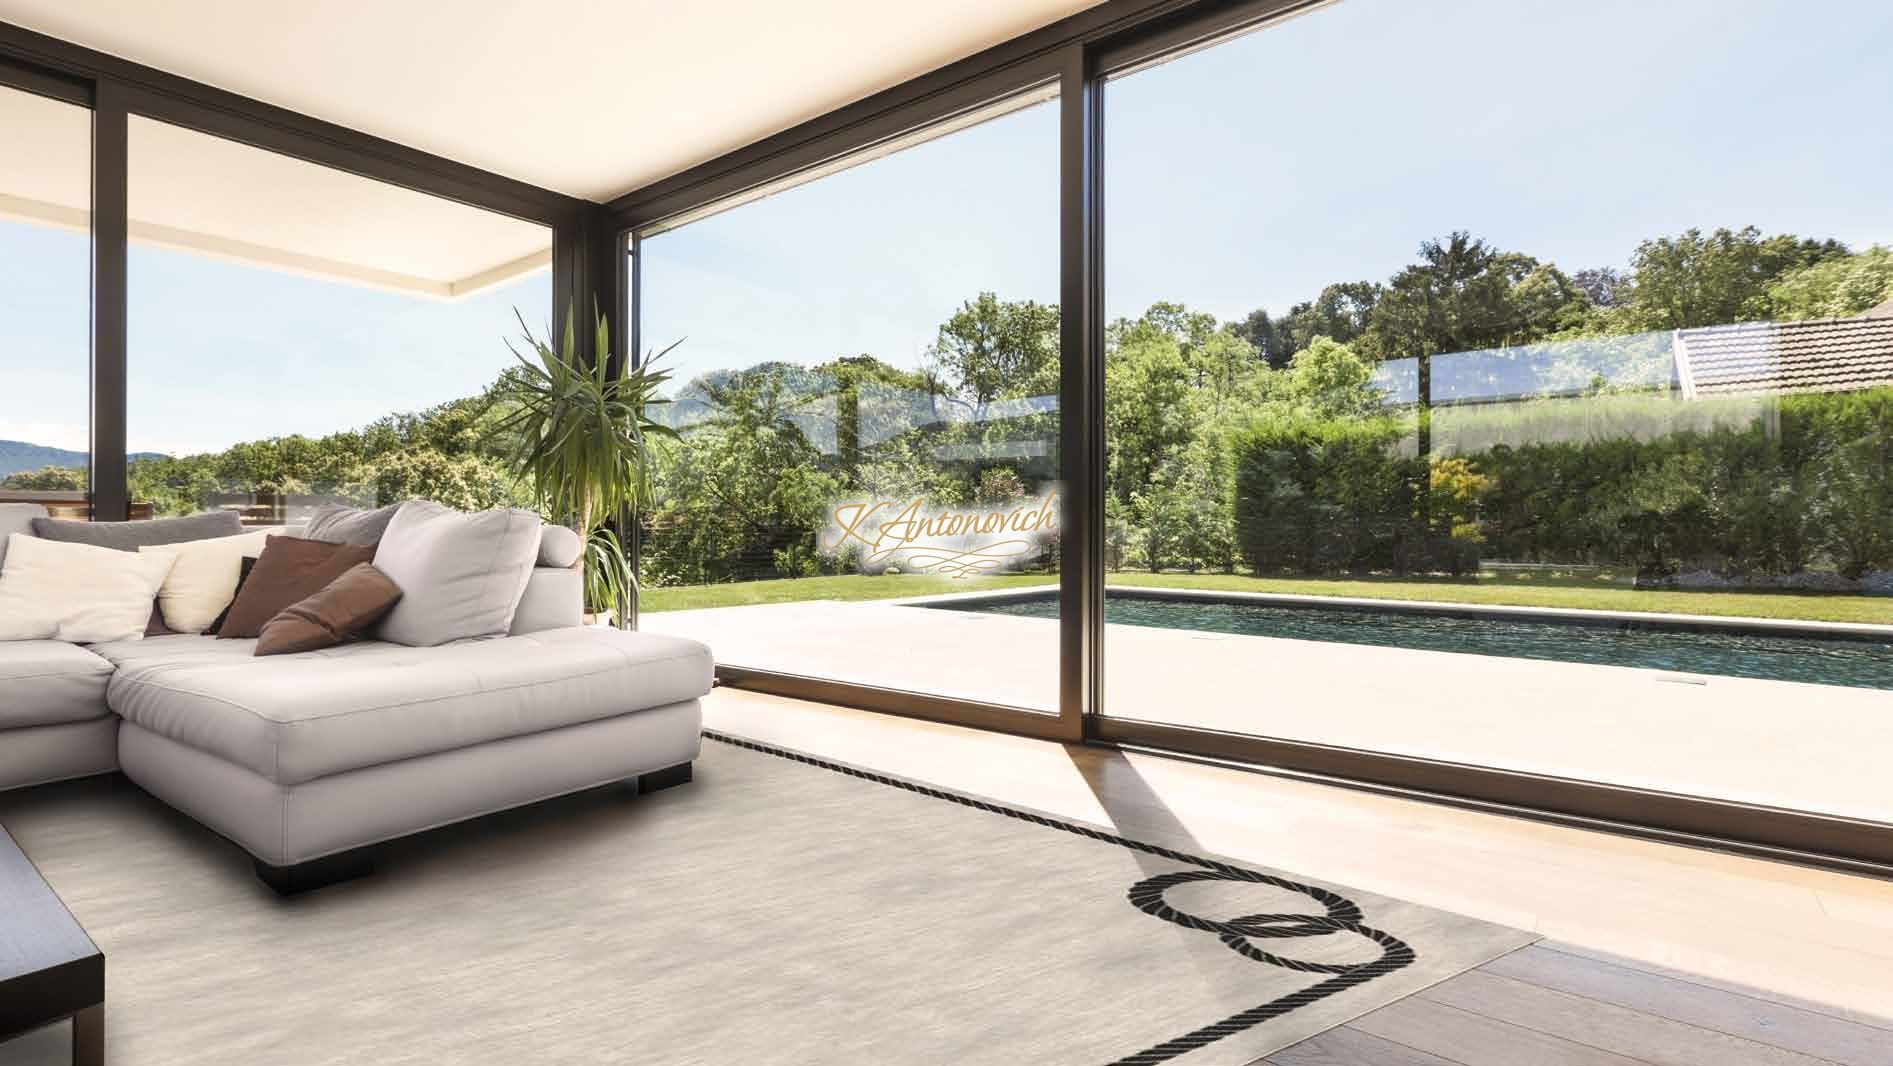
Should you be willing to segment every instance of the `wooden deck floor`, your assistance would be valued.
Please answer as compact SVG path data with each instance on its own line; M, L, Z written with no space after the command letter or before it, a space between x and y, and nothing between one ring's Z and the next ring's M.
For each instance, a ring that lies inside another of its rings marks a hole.
M1756 989L1739 989L1696 976L1654 969L1554 942L1539 942L1268 1057L1267 1066L1678 1066L1885 1066L1893 1061L1893 1023L1868 1021L1864 1016Z

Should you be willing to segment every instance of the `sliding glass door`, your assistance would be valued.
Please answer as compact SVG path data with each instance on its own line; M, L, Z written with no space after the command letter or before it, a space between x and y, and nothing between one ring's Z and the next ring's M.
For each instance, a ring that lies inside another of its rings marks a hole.
M1761 2L1730 18L1719 5L1344 1L1111 78L1104 86L1107 637L1104 712L1164 735L1252 737L1891 822L1880 757L1893 739L1893 198L1893 141L1880 134L1893 92L1893 14L1880 4Z
M0 391L0 502L36 503L61 517L88 518L90 481L91 163L92 114L87 107L0 85L0 202L0 364L5 370L5 388Z
M1058 102L1049 90L1003 101L642 232L635 243L641 345L671 377L662 417L678 435L662 445L655 502L642 535L641 626L709 640L726 670L1036 712L1058 710L1059 433Z

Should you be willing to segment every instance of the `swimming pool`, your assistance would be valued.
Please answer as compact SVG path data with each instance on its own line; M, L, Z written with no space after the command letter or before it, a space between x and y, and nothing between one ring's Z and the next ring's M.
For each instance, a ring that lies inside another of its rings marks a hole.
M1654 670L1893 690L1893 644L1881 640L1768 634L1660 622L1562 619L1289 604L1200 600L1112 593L1106 599L1107 622L1115 624L1642 668ZM926 607L1044 618L1059 617L1055 596L929 601Z

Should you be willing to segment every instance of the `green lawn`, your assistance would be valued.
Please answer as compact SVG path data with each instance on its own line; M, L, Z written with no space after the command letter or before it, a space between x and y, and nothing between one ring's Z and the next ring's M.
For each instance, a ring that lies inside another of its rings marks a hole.
M1589 579L1517 576L1466 578L1328 578L1256 577L1244 575L1121 572L1108 575L1108 584L1117 585L1507 605L1893 624L1893 597L1883 597L1775 592L1655 591L1624 588ZM643 594L642 609L649 612L811 600L875 600L953 592L967 592L1054 584L1055 575L1035 574L956 580L930 575L840 576L649 589Z
M947 593L1002 589L1054 584L1056 575L1033 574L974 578L959 580L933 575L867 576L858 575L768 580L710 585L644 589L640 599L640 610L647 612L815 600L865 601Z

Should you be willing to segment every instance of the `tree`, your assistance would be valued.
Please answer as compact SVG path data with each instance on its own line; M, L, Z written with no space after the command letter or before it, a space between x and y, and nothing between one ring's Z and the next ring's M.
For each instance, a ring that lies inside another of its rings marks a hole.
M1107 352L1132 350L1151 343L1173 345L1188 371L1191 385L1214 399L1213 407L1222 408L1231 399L1257 400L1256 385L1267 372L1266 364L1259 358L1259 349L1243 336L1236 324L1219 325L1213 315L1189 311L1184 305L1164 302L1152 305L1140 319L1116 321L1107 331Z
M835 396L836 451L843 470L852 472L861 464L863 445L885 440L913 426L915 410L913 401L925 396L931 398L932 389L927 375L899 370L867 354L843 357L814 368Z
M1140 548L1145 565L1154 573L1172 565L1193 573L1206 567L1232 573L1235 565L1235 504L1230 489L1233 472L1227 449L1218 435L1200 437L1161 461L1149 484L1131 491L1128 509L1137 530L1133 542Z
M1817 241L1784 234L1765 238L1754 225L1735 231L1723 227L1705 235L1694 227L1677 236L1645 240L1632 255L1630 299L1620 312L1625 331L1687 329L1768 318L1770 311L1767 295L1769 286L1786 273L1847 256L1847 247L1835 240Z
M1307 348L1317 336L1324 336L1344 344L1351 342L1366 331L1372 311L1383 293L1382 285L1367 280L1326 285L1314 300L1294 305L1277 325L1276 347L1263 349L1271 367L1282 368L1288 365L1294 354Z
M1858 255L1826 259L1813 265L1786 272L1767 289L1767 303L1771 317L1777 320L1796 320L1857 316L1893 298L1893 250L1877 245Z
M809 397L792 390L790 367L768 365L722 375L714 382L699 378L689 388L707 397L712 406L707 417L658 449L654 498L658 504L649 521L647 572L661 583L698 583L770 576L782 560L798 574L815 552L815 530L842 487L801 427Z
M1593 305L1601 309L1615 308L1628 297L1629 280L1624 273L1612 267L1579 270L1572 277L1573 281L1586 295Z
M1251 344L1272 368L1285 364L1287 355L1283 353L1284 340L1281 329L1265 309L1256 309L1239 321L1233 321L1226 324L1227 330Z
M1176 303L1157 303L1138 319L1120 320L1108 328L1106 367L1107 509L1115 528L1114 558L1121 561L1126 551L1136 552L1153 571L1171 563L1193 569L1234 566L1233 513L1227 490L1230 479L1225 440L1229 428L1267 400L1273 374L1238 328Z
M1324 336L1317 336L1308 347L1297 353L1284 374L1275 382L1274 397L1305 414L1318 418L1362 417L1376 413L1382 405L1383 391L1373 384L1374 368L1346 345Z
M533 507L532 493L522 491L504 462L482 455L447 455L430 448L392 452L375 461L367 471L367 479L374 485L376 503L385 504L412 499L430 499L461 511L475 511L508 506Z
M23 491L84 491L88 486L87 471L83 468L72 468L47 465L36 471L23 471L12 474L0 481L0 487Z
M1459 230L1442 240L1422 242L1419 261L1393 276L1374 304L1355 348L1364 355L1379 360L1496 348L1527 343L1576 324L1590 304L1584 290L1555 267L1522 254L1501 251Z
M1197 431L1190 405L1195 376L1175 336L1152 321L1140 320L1119 331L1120 342L1108 352L1105 389L1111 401L1106 405L1107 487L1124 509L1123 513L1132 523L1149 523L1155 518L1148 507L1138 508L1136 496L1151 489L1160 468L1191 441ZM1145 542L1150 541L1151 529L1145 527Z
M940 327L934 344L928 351L928 366L948 389L973 406L976 417L983 417L988 406L997 399L1057 394L1059 381L1059 308L1030 301L1002 302L992 292L982 292L975 300L967 301Z

